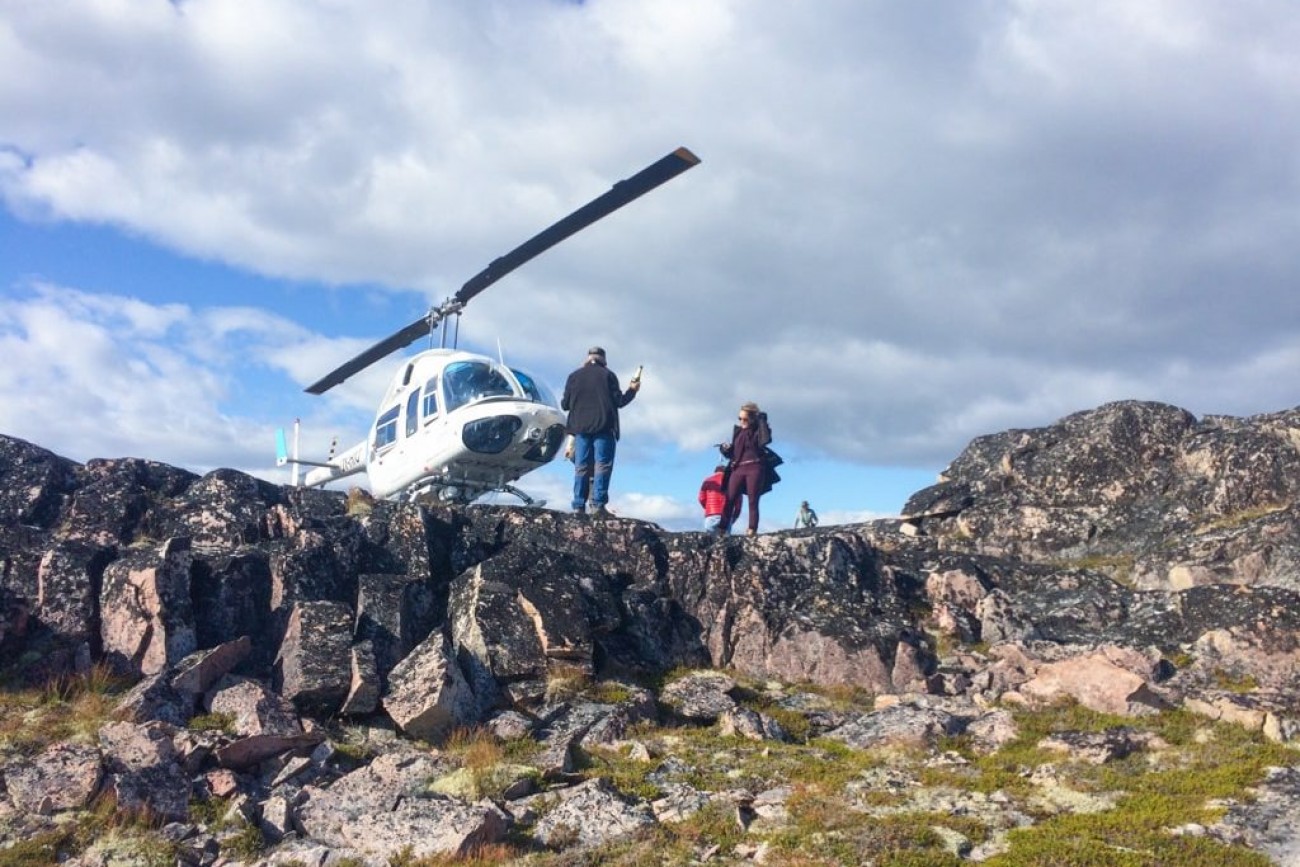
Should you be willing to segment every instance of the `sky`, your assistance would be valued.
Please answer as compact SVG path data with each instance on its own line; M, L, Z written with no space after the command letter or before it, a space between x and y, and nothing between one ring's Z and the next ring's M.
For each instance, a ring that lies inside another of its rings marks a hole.
M625 410L610 499L613 512L681 530L699 526L696 493L744 400L768 412L785 479L762 502L764 531L790 526L802 498L830 525L895 515L977 436L1036 426L1118 399L1161 400L1198 414L1249 415L1295 407L1300 358L1300 24L1293 0L921 0L678 0L385 0L0 0L0 430L74 459L144 457L203 473L227 466L279 483L274 432L301 420L304 458L364 439L387 381L420 342L317 398L303 387L444 300L496 257L681 145L701 164L518 269L471 301L459 323L460 347L503 356L558 389L595 343L624 382L644 364L642 393ZM568 507L572 465L558 460L518 484L553 507Z

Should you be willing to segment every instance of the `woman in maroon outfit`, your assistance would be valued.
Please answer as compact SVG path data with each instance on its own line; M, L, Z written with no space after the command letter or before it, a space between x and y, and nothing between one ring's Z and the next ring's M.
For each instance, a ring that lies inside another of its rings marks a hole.
M765 450L771 441L771 433L766 416L755 403L749 402L741 406L731 442L720 444L720 450L729 460L726 485L727 506L724 512L724 523L720 530L722 536L730 532L730 524L739 514L740 498L743 492L748 501L748 535L756 535L759 522L759 502L762 492L766 489L765 480L766 471Z

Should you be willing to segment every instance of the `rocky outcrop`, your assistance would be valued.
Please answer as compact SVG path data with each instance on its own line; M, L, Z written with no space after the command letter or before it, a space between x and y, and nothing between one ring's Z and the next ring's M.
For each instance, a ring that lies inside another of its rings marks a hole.
M1300 734L1300 409L1246 419L1204 418L1160 404L1125 402L1070 416L1049 428L1001 433L974 441L933 486L912 496L901 519L745 538L666 532L651 524L504 507L456 508L380 502L350 510L341 493L276 487L228 469L202 476L134 458L76 464L23 441L0 436L0 662L14 682L105 665L136 682L96 746L53 749L4 769L10 800L36 815L83 807L100 792L148 815L183 820L192 786L248 799L243 813L293 860L352 857L387 862L415 835L422 855L460 854L501 841L510 823L526 823L538 846L586 846L715 803L720 795L673 788L657 808L595 782L567 791L590 751L617 743L640 755L627 733L648 720L712 727L745 741L790 742L789 713L803 729L860 750L886 744L928 751L957 736L992 751L1017 735L1000 706L1045 706L1066 698L1101 713L1139 718L1174 707L1241 724L1279 742ZM375 731L436 744L469 729L537 742L532 769L502 783L512 796L484 801L474 779L425 789L443 768L406 752L344 773L322 724L343 718ZM805 694L781 696L779 710L754 706L736 685L740 678L853 690L877 698L872 714L846 713ZM735 803L742 827L785 810L780 793L748 792ZM563 684L617 681L617 699L570 702ZM179 729L200 712L228 722L220 734L192 743ZM635 685L677 669L714 669L678 679L656 696ZM1133 744L1065 741L1050 747L1115 756ZM539 783L550 789L543 822L525 800ZM221 850L216 839L192 843L197 853Z
M1183 410L1163 404L1128 401L1072 415L1047 428L1002 432L974 440L942 474L939 483L910 497L903 514L941 548L1051 565L1083 565L1139 589L1176 590L1211 584L1273 585L1295 589L1300 583L1297 495L1300 491L1300 408L1247 418L1208 416L1199 420Z

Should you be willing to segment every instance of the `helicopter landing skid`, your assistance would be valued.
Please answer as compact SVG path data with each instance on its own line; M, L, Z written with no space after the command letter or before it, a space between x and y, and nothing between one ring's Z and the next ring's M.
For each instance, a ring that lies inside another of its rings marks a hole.
M466 505L486 493L498 492L513 495L522 501L523 506L530 508L543 508L547 500L534 498L512 485L504 485L489 489L474 489L452 484L430 484L409 492L402 498L412 502L439 503L451 503Z
M522 500L524 506L531 508L540 508L544 507L546 501L543 499L537 499L530 496L524 492L510 485L503 485L498 490L515 496Z

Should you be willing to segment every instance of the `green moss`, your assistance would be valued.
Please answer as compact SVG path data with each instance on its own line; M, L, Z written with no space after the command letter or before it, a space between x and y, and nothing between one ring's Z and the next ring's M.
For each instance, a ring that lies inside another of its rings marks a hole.
M373 748L366 744L341 740L332 742L335 758L339 760L347 767L354 769L371 761L377 754Z
M186 727L193 731L217 731L228 734L234 734L235 715L221 712L196 715L188 721Z
M792 822L789 826L771 835L768 840L781 855L795 863L864 864L952 867L963 863L958 856L945 850L943 839L935 829L936 825L951 827L950 818L921 813L865 817L837 799L805 790L790 799L788 806Z
M619 791L626 795L645 800L652 800L663 795L660 787L649 779L649 774L655 770L655 764L632 759L615 749L595 747L580 754L577 763L581 772L588 778L601 777L606 779Z
M252 860L262 853L267 847L267 842L262 832L256 825L243 821L237 821L234 833L223 837L221 841L222 854L245 860Z
M1198 535L1220 530L1233 529L1283 510L1289 507L1284 503L1259 506L1242 510L1213 519L1199 525L1193 532Z
M744 839L745 833L736 820L734 805L714 800L681 822L671 825L671 833L664 838L673 840L675 848L710 847L715 845L719 847L719 853L730 853L738 843Z
M594 702L616 705L630 700L634 694L627 685L613 681L599 681L591 685L586 694L587 698Z
M1171 867L1265 867L1271 863L1267 857L1238 847L1229 846L1210 839L1171 835L1165 829L1169 825L1149 823L1166 821L1174 817L1162 810L1136 809L1126 801L1114 810L1083 815L1063 815L1048 819L1032 827L1013 830L1009 833L1010 851L983 862L990 867L1061 867L1066 864L1086 867Z
M0 867L43 867L60 864L72 852L81 848L73 846L74 837L71 829L61 828L14 841L12 845L0 850Z
M873 709L875 695L863 687L852 684L829 685L805 683L798 685L797 690L801 692L806 692L823 697L828 701L832 709L843 711L868 711Z
M809 737L811 730L807 717L803 713L772 705L761 711L779 724L793 741L797 743L805 742Z
M1108 555L1094 554L1082 557L1055 561L1054 565L1059 569L1099 572L1122 586L1132 588L1136 583L1133 576L1136 559L1133 555L1127 554Z
M865 771L881 766L885 762L881 756L872 752L852 749L839 741L824 739L816 739L809 744L811 752L807 753L790 777L791 781L826 791L838 791Z
M188 815L191 822L213 829L221 823L228 808L226 802L219 798L213 797L211 798L191 798L188 805Z
M1238 694L1247 694L1259 690L1259 682L1250 674L1234 674L1217 668L1212 674L1215 685L1225 691Z

